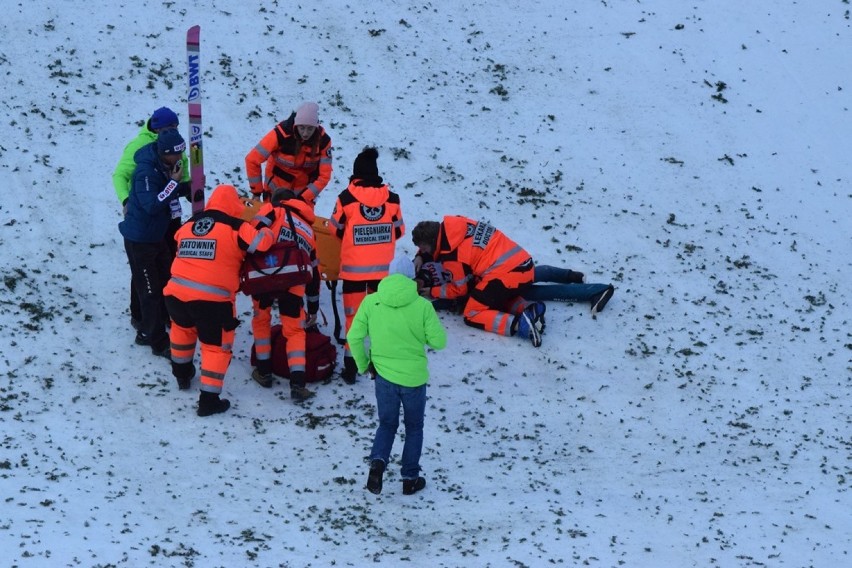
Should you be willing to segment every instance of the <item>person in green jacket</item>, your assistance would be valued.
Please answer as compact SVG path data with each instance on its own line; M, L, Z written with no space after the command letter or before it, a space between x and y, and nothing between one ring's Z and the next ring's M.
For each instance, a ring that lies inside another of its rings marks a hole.
M169 107L160 107L154 111L149 119L143 124L135 138L129 141L125 147L120 159L113 172L112 179L115 193L123 209L122 215L126 215L126 205L130 192L132 179L136 166L134 155L140 148L157 140L160 131L170 128L177 128L179 124L179 118ZM130 289L130 305L131 325L138 330L141 320L141 310L138 297L131 284ZM172 221L167 232L167 238L174 257L174 234L180 226L181 212L178 208L172 211ZM189 181L190 171L187 155L183 155L182 164L184 175L181 181L185 182Z
M408 258L395 258L390 267L390 274L381 280L376 292L367 296L358 309L347 336L351 352L360 373L370 372L374 379L379 422L371 452L367 489L376 495L382 491L382 480L399 424L399 406L403 408L405 432L405 439L401 463L402 493L410 496L425 487L425 479L419 475L426 397L426 387L429 377L425 348L444 349L447 339L445 330L430 302L419 295L414 278L414 263ZM370 345L369 354L365 348L364 339L369 337Z

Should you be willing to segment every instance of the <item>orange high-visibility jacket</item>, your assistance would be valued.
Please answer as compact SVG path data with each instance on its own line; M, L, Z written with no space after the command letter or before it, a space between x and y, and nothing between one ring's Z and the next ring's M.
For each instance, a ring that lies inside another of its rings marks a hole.
M306 295L310 301L318 301L319 295L320 279L316 247L316 237L313 226L315 215L312 207L300 199L294 198L272 203L275 213L275 219L271 228L278 241L294 240L302 250L308 253L313 267L313 280L306 285ZM286 211L290 211L293 224L296 230L296 235L294 239Z
M272 207L268 204L263 205L253 223L243 221L240 217L246 205L239 197L234 187L229 185L220 185L212 194L203 212L196 214L176 232L177 252L171 268L172 276L163 291L164 295L171 295L183 301L202 300L223 302L234 301L239 285L239 271L247 253L268 250L275 241L275 235L268 227L273 221Z
M295 117L294 113L264 136L245 158L246 173L252 193L259 198L264 197L266 201L277 189L289 189L305 201L313 206L317 197L330 181L332 173L332 150L331 139L322 126L317 127L311 139L302 142L295 133L293 124ZM264 184L263 165L265 161L265 182Z
M476 221L463 216L445 216L440 226L434 257L437 262L457 261L469 267L471 273L478 280L490 279L507 273L527 263L532 264L532 258L530 254L492 225L483 221Z
M387 184L376 187L363 185L363 180L353 179L346 190L340 193L329 221L341 241L340 266L339 278L345 280L363 281L380 279L388 275L390 264L394 257L396 240L402 237L405 231L399 196L390 190Z

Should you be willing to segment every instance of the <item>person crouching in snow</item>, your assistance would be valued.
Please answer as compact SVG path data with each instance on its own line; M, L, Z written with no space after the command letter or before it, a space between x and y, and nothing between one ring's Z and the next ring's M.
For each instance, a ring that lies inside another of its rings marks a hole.
M522 291L534 281L534 264L530 254L489 223L460 216L445 216L442 222L424 221L417 224L412 232L413 243L419 248L415 265L419 270L421 263L456 261L463 265L465 273L470 276L469 295L463 310L464 320L467 325L504 336L516 336L529 340L535 348L541 346L545 307L541 301L528 302L523 299Z
M164 290L166 304L172 323L170 332L172 371L181 390L188 389L196 371L193 361L197 341L201 342L201 389L197 413L201 417L224 412L231 406L227 399L220 399L224 381L231 359L235 330L240 322L236 319L235 295L239 287L239 271L247 253L267 251L277 239L269 228L274 218L271 204L264 204L251 223L240 218L246 206L232 185L220 185L213 192L204 210L187 221L176 233L177 253L171 269L172 276Z
M403 408L405 435L401 466L402 488L403 495L411 495L425 487L425 479L419 475L426 399L426 385L429 378L425 348L444 349L447 340L446 333L430 302L419 296L414 279L414 266L410 259L396 258L391 263L390 274L380 281L377 292L368 295L359 307L347 334L348 343L359 373L370 371L374 378L379 423L371 450L367 489L374 494L381 493L383 475L386 468L399 424L399 407ZM364 341L369 336L370 352L366 353Z
M524 301L555 301L571 303L588 303L591 307L592 318L596 319L597 314L602 311L614 293L614 285L598 283L586 283L584 273L549 265L535 264L533 284L529 286L522 287L520 291ZM423 263L415 278L419 288L426 297L430 298L436 310L446 310L458 312L462 310L468 294L468 285L473 277L465 271L465 265L456 261Z

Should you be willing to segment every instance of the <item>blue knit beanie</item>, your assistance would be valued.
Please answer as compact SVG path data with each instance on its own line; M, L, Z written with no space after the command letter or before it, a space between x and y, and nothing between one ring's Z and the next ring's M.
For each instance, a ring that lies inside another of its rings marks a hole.
M169 128L159 132L157 139L157 145L158 153L162 155L180 154L185 150L186 145L184 140L177 129Z
M179 125L179 120L176 114L172 110L167 107L161 107L154 111L150 119L149 125L151 129L156 130L167 127L175 127Z

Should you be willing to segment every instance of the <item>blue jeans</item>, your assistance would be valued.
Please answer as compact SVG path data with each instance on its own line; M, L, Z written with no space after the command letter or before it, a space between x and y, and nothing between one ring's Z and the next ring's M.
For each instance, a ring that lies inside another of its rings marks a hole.
M419 462L422 450L424 421L426 398L426 385L415 387L406 387L388 381L377 374L375 378L375 387L379 424L375 436L371 453L371 460L379 459L387 465L399 423L399 410L401 405L403 409L405 432L405 438L401 463L401 478L406 479L416 479L420 471Z
M608 288L609 284L593 284L571 283L573 271L548 265L536 265L534 269L534 279L533 284L521 288L520 295L528 301L589 302L594 297ZM459 306L459 300L438 299L432 301L435 310L448 310L457 311Z
M610 285L604 284L593 284L571 283L572 270L545 265L536 265L534 269L534 285L525 288L522 292L522 297L529 301L548 301L581 302L590 301L593 297L607 289ZM539 284L543 282L554 283L556 284Z

